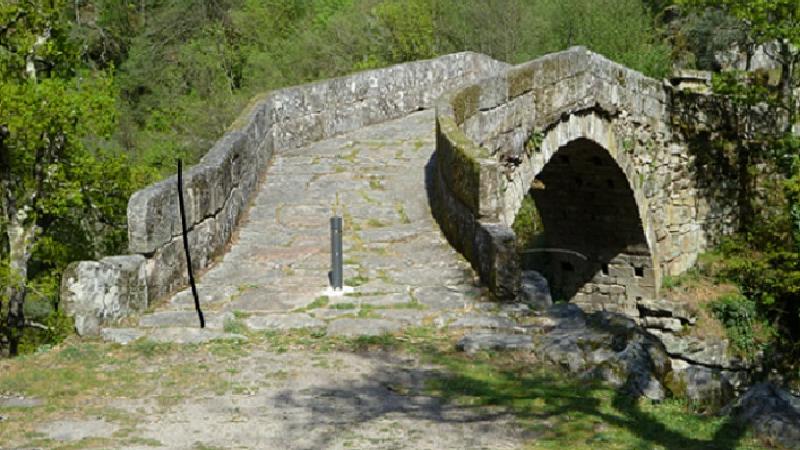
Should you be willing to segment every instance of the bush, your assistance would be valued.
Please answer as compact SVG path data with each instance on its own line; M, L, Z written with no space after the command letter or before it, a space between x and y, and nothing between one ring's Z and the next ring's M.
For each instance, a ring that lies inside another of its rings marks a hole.
M756 302L742 295L738 294L727 294L708 304L710 311L723 325L734 349L742 356L752 359L768 345L773 333L771 327L758 315Z

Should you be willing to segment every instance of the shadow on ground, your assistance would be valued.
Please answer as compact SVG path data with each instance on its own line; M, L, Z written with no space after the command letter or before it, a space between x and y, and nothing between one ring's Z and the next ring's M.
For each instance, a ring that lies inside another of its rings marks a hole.
M499 420L519 423L518 430L511 430L522 442L540 442L544 447L577 448L661 448L671 450L752 448L743 442L743 430L727 419L693 414L687 411L684 405L674 401L659 405L642 402L594 382L574 379L554 368L545 368L512 355L478 355L474 357L460 354L444 353L428 348L423 353L437 365L398 369L397 354L382 351L363 353L359 357L386 360L380 367L390 368L365 374L360 382L316 388L297 396L295 391L282 391L277 404L305 408L313 413L313 423L333 423L352 428L395 415L433 423L472 424L470 431L480 430L480 422L495 429ZM318 434L310 448L327 448L342 431ZM286 430L290 436L302 430ZM469 445L468 435L464 443Z

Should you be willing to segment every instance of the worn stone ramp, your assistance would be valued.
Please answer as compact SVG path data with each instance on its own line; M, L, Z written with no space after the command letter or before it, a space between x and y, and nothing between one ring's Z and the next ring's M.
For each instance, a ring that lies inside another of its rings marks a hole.
M433 111L425 111L275 155L260 188L227 253L199 278L198 288L209 331L203 334L193 330L198 324L190 289L183 290L138 319L137 327L103 329L104 338L124 343L145 335L164 341L198 342L236 336L222 331L236 331L242 324L253 330L313 327L326 329L329 335L377 335L407 326L450 323L482 297L469 264L447 243L431 214L426 191L426 171L435 147ZM345 284L353 288L353 292L343 296L326 296L330 258L329 218L335 210L344 217Z

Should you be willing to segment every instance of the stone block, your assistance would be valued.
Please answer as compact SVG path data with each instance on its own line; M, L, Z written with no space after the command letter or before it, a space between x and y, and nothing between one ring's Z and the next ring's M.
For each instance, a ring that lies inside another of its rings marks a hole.
M99 261L85 261L75 262L69 265L62 276L61 289L61 303L66 314L74 318L77 333L82 336L92 336L99 335L102 327L120 322L119 320L135 312L145 311L148 304L148 290L144 257L140 255L106 257Z

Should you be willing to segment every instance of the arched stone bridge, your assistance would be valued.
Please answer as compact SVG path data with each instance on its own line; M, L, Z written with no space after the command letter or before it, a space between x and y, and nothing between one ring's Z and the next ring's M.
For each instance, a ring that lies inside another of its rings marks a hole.
M676 104L672 87L580 48L544 57L447 93L437 104L437 183L435 212L449 240L467 256L493 290L501 297L515 297L523 266L545 273L556 295L591 309L608 310L638 317L637 304L656 299L662 275L678 275L693 265L699 253L724 232L730 231L735 219L734 199L726 196L724 179L712 188L696 169L696 160L680 130L673 126L683 109ZM512 226L524 196L533 195L543 223L545 249L519 262Z
M211 328L219 328L236 311L246 311L250 328L328 326L328 332L348 334L353 327L381 332L403 324L454 319L444 312L480 300L483 290L472 283L475 271L496 298L514 298L520 287L520 271L528 266L546 274L556 294L590 309L604 309L636 316L638 306L657 297L661 276L685 271L714 238L732 230L737 216L733 178L692 153L686 143L685 124L712 123L722 115L717 108L704 108L701 96L646 77L579 47L513 67L476 53L461 53L276 91L255 100L232 128L185 177L191 252L196 270L201 271L200 290ZM187 286L174 177L137 192L129 201L128 217L130 254L71 264L62 281L62 300L81 334L99 334L121 341L142 335L140 329L193 327L197 324ZM307 314L322 303L320 295L327 285L328 245L327 218L335 208L346 215L346 278L357 290L349 300L372 306L361 324L351 324L345 307ZM511 227L525 195L533 195L544 222L546 250L520 259ZM164 298L155 312L142 316L135 330L104 329Z

